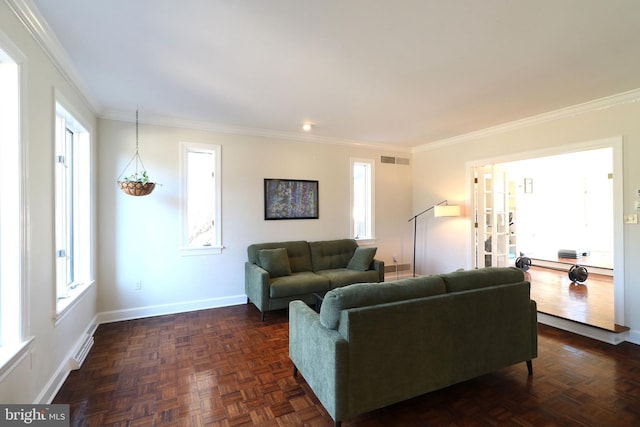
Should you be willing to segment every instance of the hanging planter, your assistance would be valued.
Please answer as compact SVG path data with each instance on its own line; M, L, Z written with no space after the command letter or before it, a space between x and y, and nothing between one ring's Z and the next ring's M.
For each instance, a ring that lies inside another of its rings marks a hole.
M156 184L148 181L147 171L143 171L141 174L137 172L121 181L117 181L122 191L126 194L134 196L142 196L150 194L154 189Z
M127 164L118 178L117 182L120 188L125 194L133 196L144 196L149 194L155 189L156 183L150 181L146 170L139 154L138 112L136 109L136 147L135 154ZM136 165L133 173L122 177L132 164Z

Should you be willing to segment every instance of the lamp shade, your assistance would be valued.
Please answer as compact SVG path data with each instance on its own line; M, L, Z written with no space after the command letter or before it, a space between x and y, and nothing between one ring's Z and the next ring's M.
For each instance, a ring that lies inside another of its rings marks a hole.
M436 205L434 208L434 217L453 217L460 216L460 206L456 205Z

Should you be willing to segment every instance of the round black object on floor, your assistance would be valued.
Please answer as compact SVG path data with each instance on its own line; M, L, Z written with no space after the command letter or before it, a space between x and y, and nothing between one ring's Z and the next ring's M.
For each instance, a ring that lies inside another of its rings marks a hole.
M577 264L572 266L569 270L568 275L571 281L573 282L577 282L581 283L587 280L588 276L588 272L585 266L577 265Z
M515 262L515 266L525 272L530 268L532 264L532 260L529 257L523 256L517 258Z

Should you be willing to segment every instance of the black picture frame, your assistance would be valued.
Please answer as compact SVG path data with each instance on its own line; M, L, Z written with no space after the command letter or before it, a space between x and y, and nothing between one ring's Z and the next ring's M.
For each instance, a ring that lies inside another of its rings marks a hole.
M319 184L317 180L281 179L264 178L264 220L271 220L302 219L319 219Z

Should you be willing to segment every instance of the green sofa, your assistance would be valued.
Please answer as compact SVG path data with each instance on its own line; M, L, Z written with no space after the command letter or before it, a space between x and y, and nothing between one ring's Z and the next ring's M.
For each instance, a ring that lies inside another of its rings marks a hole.
M260 311L262 320L264 320L264 313L268 311L287 308L292 300L301 300L311 305L315 300L314 294L323 294L329 290L351 284L365 282L384 282L384 262L373 258L377 248L361 248L353 238L312 242L302 241L274 242L248 245L248 260L245 264L245 289L248 303L253 302Z
M299 371L338 426L342 420L460 382L524 361L532 375L532 359L537 357L537 314L535 301L530 299L530 283L525 281L523 272L515 268L486 268L439 275L419 277L378 284L356 284L332 290L326 294L319 314L300 300L289 303L290 357L294 365L294 376Z

